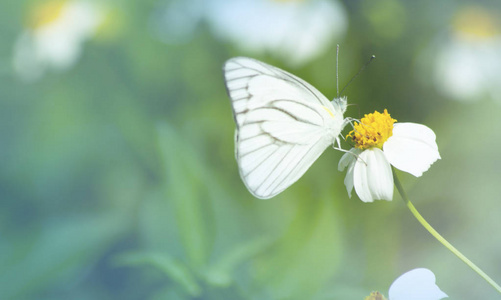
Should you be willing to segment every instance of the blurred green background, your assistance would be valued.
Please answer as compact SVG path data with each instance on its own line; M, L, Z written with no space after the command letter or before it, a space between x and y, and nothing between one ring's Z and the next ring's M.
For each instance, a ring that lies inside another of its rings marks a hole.
M94 14L72 17L52 35L42 30L62 17L61 7L75 1L3 1L0 28L0 299L362 299L375 289L386 295L390 285L401 273L422 266L435 272L438 286L453 299L494 299L500 295L429 235L413 218L396 192L392 202L378 201L366 205L355 196L349 199L337 163L342 154L329 148L297 183L270 201L254 199L239 178L234 155L233 135L235 127L222 76L222 63L233 56L250 56L292 72L311 83L329 98L336 96L335 47L340 44L340 86L344 86L373 53L377 58L344 92L351 104L345 116L355 117L386 108L399 121L422 123L434 129L442 158L420 179L400 172L400 178L417 208L433 226L496 281L501 282L501 158L501 96L501 5L499 1L415 1L383 0L339 1L202 1L127 1L87 2ZM72 21L91 18L98 20L84 29L69 29ZM74 56L65 62L57 61L65 55Z

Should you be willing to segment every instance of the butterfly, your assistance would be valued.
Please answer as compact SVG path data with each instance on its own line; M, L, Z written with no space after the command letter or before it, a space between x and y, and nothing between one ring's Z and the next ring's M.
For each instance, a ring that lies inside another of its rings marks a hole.
M314 87L298 77L278 68L257 60L245 57L237 57L227 60L223 68L226 87L230 99L236 125L235 140L235 155L241 178L251 194L258 198L267 199L277 195L298 180L324 151L330 145L340 144L339 135L347 122L343 117L348 102L345 96L330 101Z

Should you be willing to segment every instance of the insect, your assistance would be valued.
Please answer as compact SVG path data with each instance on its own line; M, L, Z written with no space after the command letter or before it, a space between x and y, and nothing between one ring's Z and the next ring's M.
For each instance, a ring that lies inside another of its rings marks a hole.
M348 103L345 96L330 101L314 87L298 77L278 68L251 58L237 57L227 60L223 68L227 91L230 98L236 127L235 138L235 154L241 178L250 192L257 198L268 199L280 193L299 179L328 146L337 144L339 150L340 146L339 136L344 126L350 122L342 117Z

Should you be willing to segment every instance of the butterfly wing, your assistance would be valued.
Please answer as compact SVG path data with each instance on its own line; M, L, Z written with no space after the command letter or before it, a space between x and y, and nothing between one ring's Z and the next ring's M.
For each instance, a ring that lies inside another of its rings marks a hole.
M238 57L227 61L224 67L226 86L231 99L234 116L237 127L235 139L236 147L235 151L241 177L250 192L258 198L270 198L278 194L299 179L328 146L332 144L340 132L343 122L342 112L316 89L302 79L280 69L250 58Z

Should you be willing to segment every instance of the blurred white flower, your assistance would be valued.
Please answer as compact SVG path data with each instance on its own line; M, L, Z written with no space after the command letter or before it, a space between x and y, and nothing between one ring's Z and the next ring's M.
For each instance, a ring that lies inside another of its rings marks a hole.
M442 37L433 48L437 50L430 52L433 58L431 60L434 66L434 73L432 78L438 90L446 96L459 101L474 101L488 97L501 102L501 67L501 36L499 19L493 13L478 7L467 7L458 11L457 15L453 18L452 31L446 38Z
M156 11L151 18L151 27L155 36L168 43L177 43L189 40L193 34L197 24L204 20L216 37L233 44L241 51L248 55L258 55L267 54L290 65L298 65L306 63L328 49L333 42L343 37L347 29L347 14L343 6L336 0L235 0L231 1L221 0L206 1L198 0L174 0L165 4L165 9Z
M207 16L209 24L213 29L216 35L233 43L243 51L253 54L269 54L292 65L299 65L305 63L325 51L334 40L342 37L347 30L347 15L344 8L339 2L330 0L305 0L301 1L295 0L284 1L270 0L236 0L232 1L220 0L215 0L213 4L208 7Z
M103 20L103 15L95 3L84 1L52 1L44 3L37 7L29 26L18 38L14 46L13 65L15 71L23 80L32 81L38 79L45 73L47 69L66 70L75 64L81 54L83 43L95 33L97 28Z
M430 270L423 268L417 268L403 274L394 281L389 289L389 300L438 300L449 297L435 284L435 275ZM364 299L367 300L387 300L380 292L373 292Z
M430 167L433 162L440 158L434 132L424 125L412 123L403 123L393 124L396 122L385 109L384 113L375 112L364 116L359 123L355 122L354 129L348 135L356 145L349 152L344 154L339 163L338 168L340 172L349 167L344 182L350 197L353 187L361 200L365 202L372 202L379 199L392 200L393 194L393 176L390 164L396 168L418 177Z

